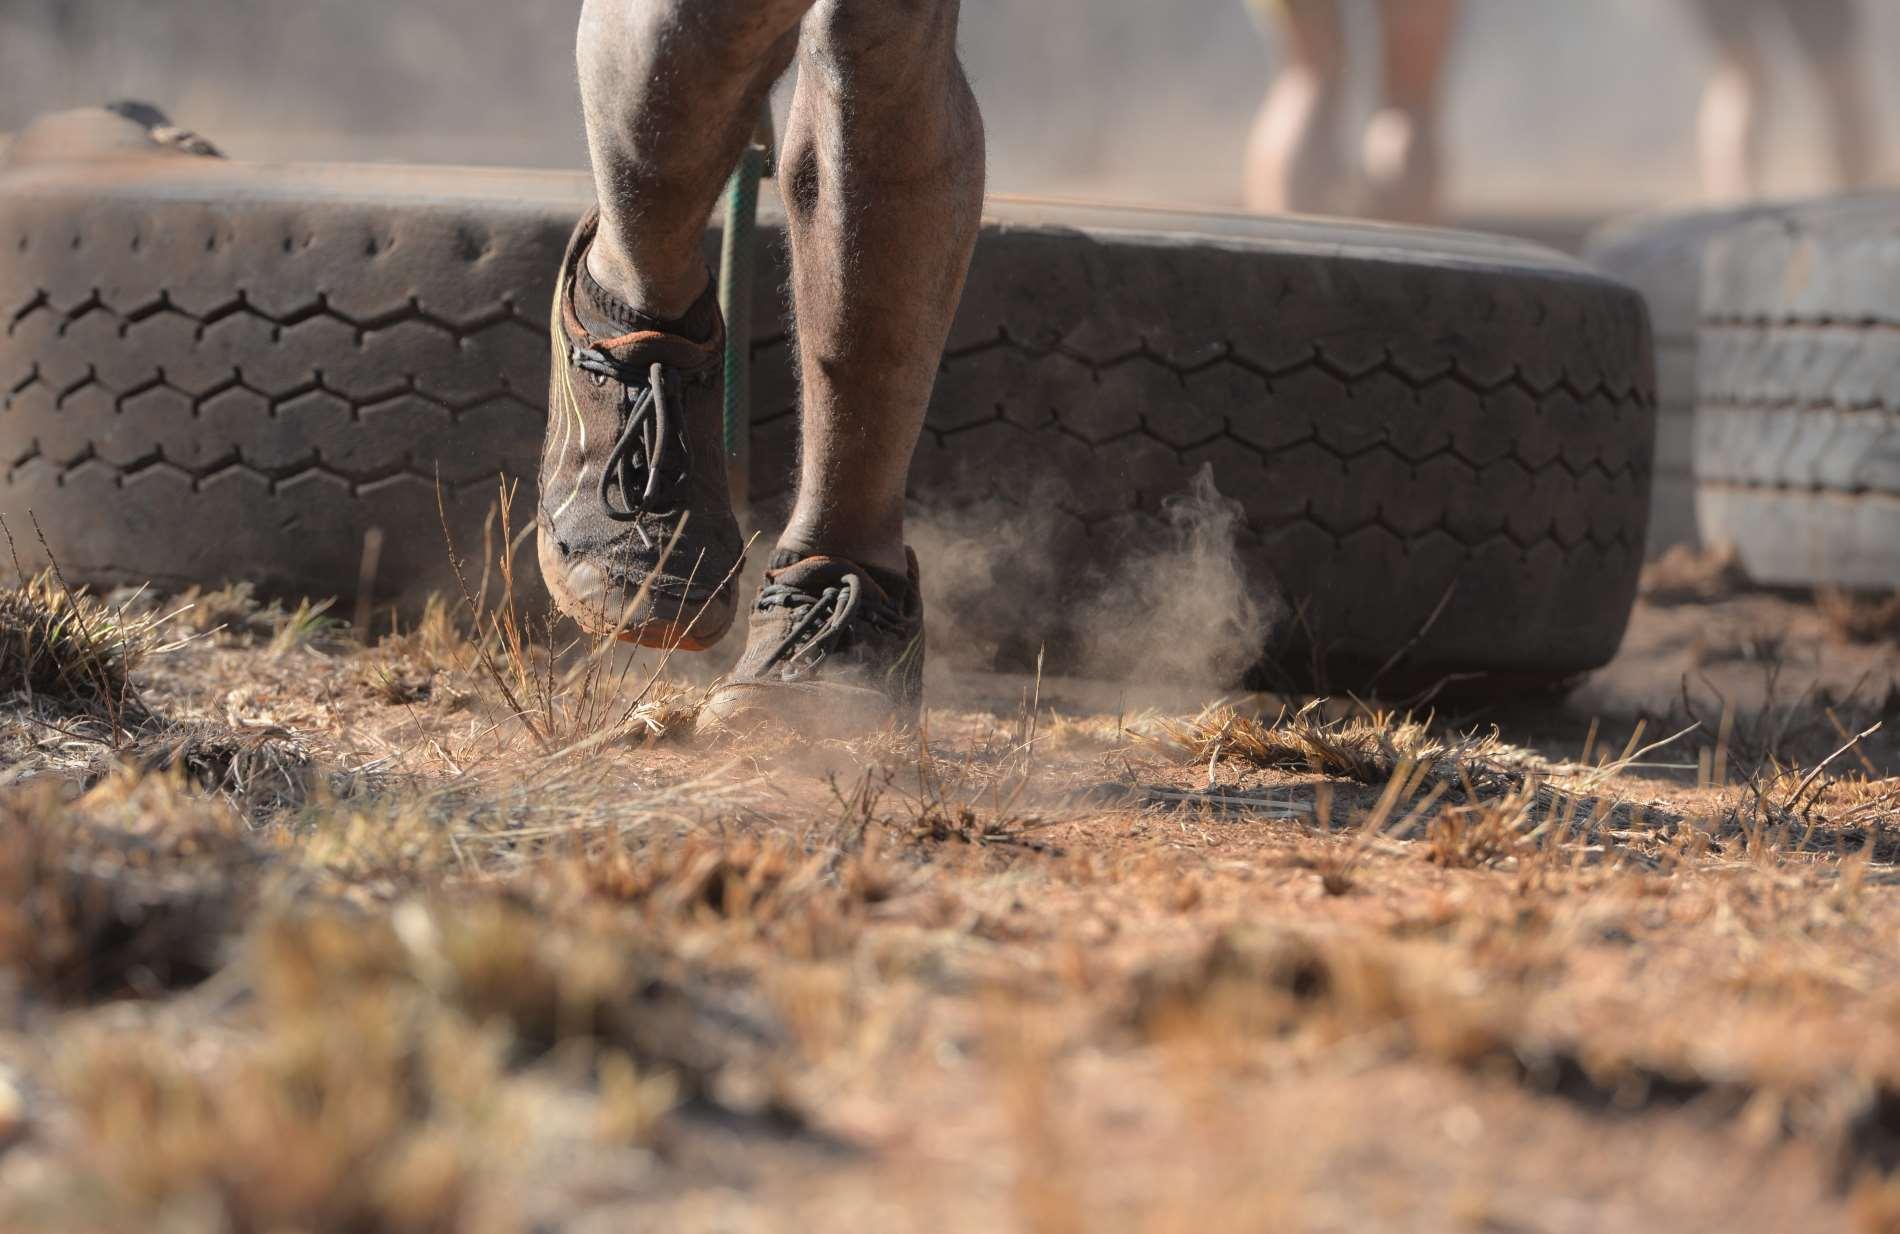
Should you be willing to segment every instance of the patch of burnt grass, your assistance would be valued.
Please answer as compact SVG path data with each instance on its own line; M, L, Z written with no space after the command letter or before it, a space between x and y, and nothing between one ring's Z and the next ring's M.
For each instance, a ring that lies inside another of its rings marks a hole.
M184 782L204 792L222 795L233 801L250 817L261 818L304 805L323 781L315 762L307 750L285 731L276 728L244 733L218 724L177 724L141 732L127 745L100 761L96 774L102 775L115 765L126 767L141 775L177 774Z
M108 605L64 586L53 574L45 573L0 591L0 695L64 710L111 717L140 711L129 675L149 648L155 619L120 605Z
M1226 706L1212 707L1190 720L1163 719L1157 723L1163 740L1197 760L1210 762L1231 758L1265 769L1315 774L1375 786L1385 785L1404 769L1419 783L1438 782L1504 792L1520 783L1523 775L1503 762L1507 757L1521 761L1525 756L1504 746L1495 734L1452 738L1434 735L1426 724L1384 713L1329 722L1321 716L1322 702L1314 701L1295 714L1271 719Z
M25 990L59 1003L76 1004L114 997L155 995L196 984L219 969L250 897L259 861L238 821L178 792L175 785L153 781L129 788L109 786L96 797L70 804L56 785L36 786L0 797L0 967L15 973Z
M1012 848L1047 856L1063 856L1063 850L1058 846L1035 838L1035 833L1051 825L1033 817L1018 818L1013 816L987 817L975 807L965 804L933 803L918 812L915 817L900 824L904 837L914 843L935 845L948 844L987 848Z

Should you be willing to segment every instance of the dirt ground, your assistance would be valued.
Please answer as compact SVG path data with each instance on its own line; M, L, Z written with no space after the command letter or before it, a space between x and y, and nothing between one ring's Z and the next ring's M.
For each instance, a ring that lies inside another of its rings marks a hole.
M368 647L327 615L257 606L240 592L73 607L55 585L0 602L7 646L35 690L7 705L0 743L0 1229L28 1231L1005 1230L1037 1231L1900 1230L1900 875L1900 745L1900 661L1883 609L1737 590L1719 561L1681 561L1653 570L1624 657L1566 699L1404 718L1357 707L1000 677L936 681L927 735L810 748L787 739L693 739L695 692L654 659L573 654L556 665L506 613L473 634L445 613Z

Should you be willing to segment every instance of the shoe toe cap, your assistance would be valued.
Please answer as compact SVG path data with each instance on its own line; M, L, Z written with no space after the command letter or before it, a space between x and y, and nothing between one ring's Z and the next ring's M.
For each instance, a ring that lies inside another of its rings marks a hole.
M710 646L729 630L737 613L733 587L729 582L717 585L688 585L682 581L660 578L644 587L579 554L563 553L550 537L542 536L538 545L543 578L558 608L592 634L617 634L624 639L650 645L676 642L685 648Z

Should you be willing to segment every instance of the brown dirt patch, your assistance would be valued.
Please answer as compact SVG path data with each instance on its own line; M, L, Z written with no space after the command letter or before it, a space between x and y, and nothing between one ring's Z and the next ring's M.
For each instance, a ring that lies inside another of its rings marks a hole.
M1146 699L1078 682L938 681L926 740L699 747L685 738L698 694L646 661L589 663L490 640L506 695L447 613L365 650L311 611L269 613L230 593L158 626L164 649L131 674L149 717L64 718L16 696L0 809L0 1226L29 1230L1021 1229L1026 1230L1886 1230L1900 1211L1900 957L1900 753L1881 724L1900 712L1894 647L1842 640L1824 612L1783 597L1713 591L1642 606L1624 659L1567 700L1410 719L1260 697Z

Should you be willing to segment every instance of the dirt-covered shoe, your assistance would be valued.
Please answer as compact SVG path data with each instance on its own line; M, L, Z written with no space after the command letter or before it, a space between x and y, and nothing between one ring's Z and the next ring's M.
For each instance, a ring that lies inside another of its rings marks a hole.
M855 736L896 725L915 725L921 710L925 636L916 557L910 553L907 575L857 565L842 559L780 551L773 559L751 616L745 653L729 679L711 693L699 717L700 732L743 731L769 721L811 737Z
M703 343L659 330L633 328L617 335L591 332L576 301L585 256L598 228L598 213L590 212L575 231L561 266L551 324L555 344L548 422L539 475L538 550L544 579L558 606L590 631L652 646L702 650L724 637L736 616L735 582L744 551L727 488L720 381L724 328L714 304L706 303L711 335Z

